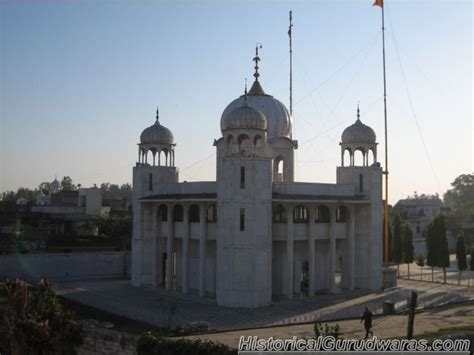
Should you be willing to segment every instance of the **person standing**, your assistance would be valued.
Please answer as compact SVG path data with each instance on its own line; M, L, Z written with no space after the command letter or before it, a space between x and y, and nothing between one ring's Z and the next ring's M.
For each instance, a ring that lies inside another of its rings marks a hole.
M369 307L365 307L365 309L360 322L364 321L364 326L366 331L365 338L366 340L368 337L370 332L371 337L372 335L373 337L373 332L371 331L372 325L372 318L373 314L372 313L368 308Z

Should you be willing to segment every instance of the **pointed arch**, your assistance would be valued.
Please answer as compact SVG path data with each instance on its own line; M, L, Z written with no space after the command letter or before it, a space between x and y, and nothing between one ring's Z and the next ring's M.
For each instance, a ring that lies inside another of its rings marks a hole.
M286 211L285 207L281 204L278 204L273 207L273 212L272 217L273 223L287 223L287 218Z
M265 146L265 142L261 135L257 134L254 138L254 143L255 155L258 156L263 156L264 154Z
M343 152L342 165L343 166L351 166L352 164L352 157L351 159L352 153L350 148L345 148Z
M283 182L284 180L284 175L285 161L283 156L281 155L280 155L274 158L274 164L273 169L274 169L273 173L273 177L275 182Z
M306 206L304 205L298 205L294 208L293 213L293 222L296 223L308 223L308 210Z
M316 209L316 218L315 222L318 223L329 223L330 221L330 211L328 207L328 206L323 205L319 205Z
M365 166L365 149L361 147L357 148L356 148L353 154L354 155L354 159L353 160L354 166Z
M207 209L206 220L206 222L211 223L216 223L217 221L217 211L216 204L212 203L214 204L209 205Z
M240 154L245 157L247 156L251 156L253 153L253 146L251 141L248 135L246 134L241 134L238 138L239 148Z
M338 206L336 210L336 222L339 223L343 223L347 222L348 218L348 208L345 206Z

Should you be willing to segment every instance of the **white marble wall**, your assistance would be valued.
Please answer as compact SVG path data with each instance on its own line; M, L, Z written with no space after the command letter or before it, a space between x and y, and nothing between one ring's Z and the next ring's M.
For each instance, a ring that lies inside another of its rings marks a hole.
M217 273L217 286L216 291L217 301L219 305L234 307L256 307L269 305L271 301L271 284L272 242L271 233L272 189L272 163L270 158L234 158L223 158L218 165L218 192L219 200L218 204ZM245 209L245 229L240 231L240 209ZM241 166L245 167L245 187L241 189L240 182Z

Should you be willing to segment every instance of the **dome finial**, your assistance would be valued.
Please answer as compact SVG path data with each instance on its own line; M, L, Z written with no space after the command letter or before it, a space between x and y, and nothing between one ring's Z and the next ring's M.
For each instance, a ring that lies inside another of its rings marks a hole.
M156 122L159 123L159 106L157 106L156 111Z
M359 103L358 101L357 108L357 121L361 122L360 121L360 114Z
M257 42L255 50L256 54L253 60L255 63L255 70L254 77L257 82L260 75L258 72L259 67L258 64L259 60L260 62L260 58L258 53L259 47L260 49L262 48L262 44Z

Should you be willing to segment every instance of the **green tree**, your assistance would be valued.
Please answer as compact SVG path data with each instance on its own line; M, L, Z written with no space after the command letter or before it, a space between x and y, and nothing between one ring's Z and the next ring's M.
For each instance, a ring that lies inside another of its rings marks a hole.
M455 179L451 184L452 188L445 193L444 197L444 201L447 206L452 208L456 213L464 214L474 214L474 174L462 174Z
M402 236L402 224L401 219L399 214L396 214L393 219L392 228L392 261L397 263L397 275L399 271L399 265L403 260Z
M15 197L15 192L13 191L7 191L2 193L2 199L3 201L7 201L11 202L16 200Z
M451 185L453 187L444 194L444 202L446 206L451 208L452 212L449 217L448 222L449 229L457 231L463 230L466 244L470 249L474 244L474 234L470 228L466 227L474 217L474 173L469 174L464 174L457 177Z
M27 200L28 202L32 202L35 201L37 193L37 191L29 189L30 188L20 187L19 187L17 191L15 196L15 200L18 200L19 198L23 198Z
M124 198L131 199L131 194L132 190L131 185L127 183L120 186L116 184L104 183L103 182L100 186L101 194L102 192L102 197L106 199L113 198Z
M48 182L43 182L39 184L38 188L44 195L48 195L50 190L50 183Z
M459 274L458 284L460 284L462 271L467 269L467 258L466 247L465 243L464 234L463 235L462 231L458 237L456 247L456 257L458 266Z
M434 238L435 222L433 218L429 223L425 232L425 240L427 252L426 261L426 265L430 266L432 271L432 282L434 282L434 268L436 265L436 251L434 243L435 243Z
M427 255L427 264L432 267L432 281L434 281L433 272L434 267L443 267L444 283L446 283L446 268L450 266L448 241L446 231L446 218L442 215L438 215L428 225L426 237Z
M439 234L439 254L440 252L439 259L439 264L438 266L443 268L444 282L446 284L446 268L450 266L449 248L446 230L446 220L443 215L438 216L439 220L439 228L438 226Z
M76 190L76 186L73 184L73 180L68 176L64 176L61 182L61 190L68 191Z
M403 225L402 233L403 255L403 262L407 264L408 270L408 279L410 276L410 265L414 260L413 232L411 226L407 221Z
M99 229L99 234L104 234L110 237L119 238L123 238L130 237L132 228L132 222L131 218L107 217L108 218L102 217L97 222Z
M126 197L127 199L131 200L132 194L132 188L131 184L127 183L123 184L120 187L122 197Z

